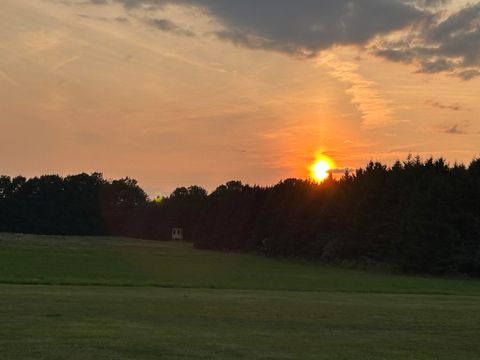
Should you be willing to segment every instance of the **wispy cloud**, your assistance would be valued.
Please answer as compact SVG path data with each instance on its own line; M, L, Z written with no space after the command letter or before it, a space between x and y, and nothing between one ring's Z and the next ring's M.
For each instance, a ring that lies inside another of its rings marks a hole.
M63 67L80 59L80 57L79 56L75 56L61 61L55 64L50 68L50 72L55 72L62 68Z
M334 54L330 52L322 54L317 61L317 64L325 67L329 69L329 74L338 80L349 85L347 92L351 99L352 104L354 104L361 113L363 126L378 126L388 124L392 122L393 115L388 102L385 100L374 82L364 78L358 71L359 65L355 63L341 60Z
M455 135L466 135L468 134L467 129L469 125L468 122L460 123L462 122L459 122L455 123L449 123L451 124L446 123L440 124L429 129L428 128L428 132L432 132L437 133Z
M450 134L458 135L462 135L466 134L465 130L462 129L459 124L456 124L452 126L447 128L448 129L444 129L444 132Z
M6 73L0 70L0 78L3 79L11 85L16 87L20 87L20 84L14 79Z
M453 104L444 104L440 102L431 100L426 100L426 104L431 105L432 107L444 110L459 111L465 110L464 109L461 105L457 103Z

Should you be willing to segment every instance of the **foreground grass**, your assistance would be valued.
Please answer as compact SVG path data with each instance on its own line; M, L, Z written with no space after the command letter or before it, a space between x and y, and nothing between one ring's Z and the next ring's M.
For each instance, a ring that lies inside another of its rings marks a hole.
M0 235L0 335L0 358L9 360L26 359L260 359L312 359L367 360L478 359L480 346L480 282L414 277L392 276L345 270L286 261L276 261L250 255L197 251L184 244L145 242L123 239L75 238Z
M361 294L234 290L91 287L22 286L0 286L0 316L2 323L0 330L0 345L3 359L133 359L386 359L436 359L454 360L477 359L480 352L480 303L477 297L429 295Z

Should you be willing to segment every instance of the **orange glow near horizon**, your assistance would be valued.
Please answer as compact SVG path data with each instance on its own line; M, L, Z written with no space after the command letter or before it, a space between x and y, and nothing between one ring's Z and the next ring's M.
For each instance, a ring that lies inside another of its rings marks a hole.
M327 179L330 175L331 170L334 168L334 164L332 160L326 157L322 156L321 158L317 158L317 160L311 165L310 170L310 177L315 181L319 183L320 183Z

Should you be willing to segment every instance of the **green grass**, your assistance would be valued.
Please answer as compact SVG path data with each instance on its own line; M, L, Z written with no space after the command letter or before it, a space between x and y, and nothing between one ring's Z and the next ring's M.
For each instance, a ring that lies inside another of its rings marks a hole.
M2 234L0 240L0 359L249 359L347 359L364 360L429 359L468 360L480 357L480 281L400 276L355 271L285 260L279 261L248 254L229 254L194 250L188 244L153 242L111 238L49 237Z

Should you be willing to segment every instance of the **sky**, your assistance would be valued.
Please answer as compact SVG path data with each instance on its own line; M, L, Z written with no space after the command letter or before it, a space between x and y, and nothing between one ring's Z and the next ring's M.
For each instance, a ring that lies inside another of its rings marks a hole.
M66 0L0 0L0 174L34 176L50 173L65 175L83 172L101 172L108 178L133 177L151 196L168 194L177 186L200 185L210 190L227 181L237 179L249 184L272 185L285 178L307 178L310 165L318 156L329 156L339 172L364 166L371 160L389 164L412 155L444 157L450 162L468 163L480 153L480 2L432 0Z

